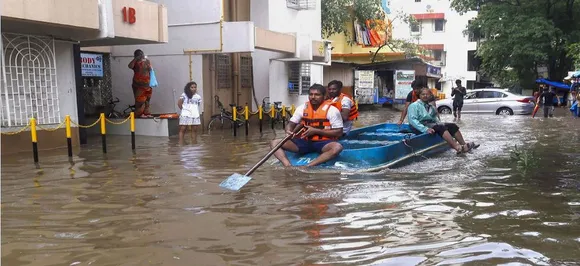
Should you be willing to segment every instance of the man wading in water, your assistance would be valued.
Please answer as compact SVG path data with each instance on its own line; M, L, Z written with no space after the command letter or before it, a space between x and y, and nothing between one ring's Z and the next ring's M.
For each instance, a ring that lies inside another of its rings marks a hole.
M466 88L461 85L461 80L456 80L456 85L458 86L452 90L451 96L454 97L453 100L453 110L454 120L460 120L461 118L461 111L464 101L464 97L466 94Z

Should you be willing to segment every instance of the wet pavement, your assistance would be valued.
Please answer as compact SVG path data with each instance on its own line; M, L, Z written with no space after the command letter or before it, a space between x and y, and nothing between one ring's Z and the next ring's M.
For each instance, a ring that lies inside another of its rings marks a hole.
M129 137L108 137L109 154L101 154L99 139L91 139L91 145L77 152L72 163L68 161L65 150L41 151L41 169L35 169L29 154L2 157L2 265L366 265L576 265L580 260L580 119L573 119L560 109L556 117L548 120L519 116L465 115L460 127L466 139L480 141L482 146L471 154L460 158L450 151L411 165L374 174L342 175L325 173L309 174L266 164L253 174L254 179L239 192L222 191L217 184L234 172L243 173L268 151L267 143L276 135L271 130L235 138L226 133L200 136L198 145L177 146L177 139L138 137L136 155L131 154ZM368 125L386 120L396 121L398 114L383 108L364 112L355 126ZM515 145L531 156L524 163L509 158Z

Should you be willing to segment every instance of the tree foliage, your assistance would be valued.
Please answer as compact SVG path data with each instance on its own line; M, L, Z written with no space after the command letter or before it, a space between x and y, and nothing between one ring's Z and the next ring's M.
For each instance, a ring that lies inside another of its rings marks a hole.
M573 59L575 68L575 70L580 70L580 42L576 43L574 43L569 45L568 48L568 52L569 56Z
M381 7L381 0L321 0L322 26L322 33L324 37L328 37L334 34L341 34L348 35L348 26L345 22L357 20L363 22L367 20L384 19L384 14Z
M352 21L364 22L370 20L385 19L385 15L381 6L381 0L322 0L321 13L322 11L322 35L327 38L335 34L340 34L344 35L350 40L349 44L353 45L352 37L349 33L349 27L352 27ZM372 56L372 61L382 61L383 57L377 54L386 46L393 51L402 52L409 56L414 56L425 53L412 39L393 39L389 37L387 42L379 47ZM406 24L414 22L412 17L402 12L398 12L390 17L390 23L399 20ZM391 25L387 25L388 29Z
M572 64L572 59L569 53L571 44L580 41L580 6L573 0L452 0L452 7L459 12L478 11L478 15L469 25L467 30L468 34L481 35L485 38L479 45L477 54L482 60L481 71L492 77L508 77L514 73L521 82L533 85L534 80L538 75L537 66L547 66L550 80L560 80L565 77ZM509 67L513 73L505 73Z

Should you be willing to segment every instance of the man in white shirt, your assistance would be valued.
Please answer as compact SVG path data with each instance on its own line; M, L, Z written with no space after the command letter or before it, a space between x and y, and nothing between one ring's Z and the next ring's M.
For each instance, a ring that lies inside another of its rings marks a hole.
M274 155L284 166L291 166L290 162L286 156L283 150L301 154L316 152L321 154L317 158L310 162L307 166L314 166L328 161L339 155L343 148L341 144L337 142L338 138L343 135L343 124L342 117L338 109L329 102L324 100L326 92L326 88L319 84L313 84L309 90L309 101L304 104L297 107L286 128L286 133L291 135L297 125L302 124L305 126L301 134L297 137L283 144L282 148L275 152ZM270 143L272 148L278 144L281 140L274 140Z

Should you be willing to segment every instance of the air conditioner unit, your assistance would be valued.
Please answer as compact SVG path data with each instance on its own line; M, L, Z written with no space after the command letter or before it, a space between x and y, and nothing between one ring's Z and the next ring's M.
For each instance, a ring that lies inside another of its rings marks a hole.
M297 10L312 10L316 9L316 1L314 0L286 0L287 6L289 8Z

